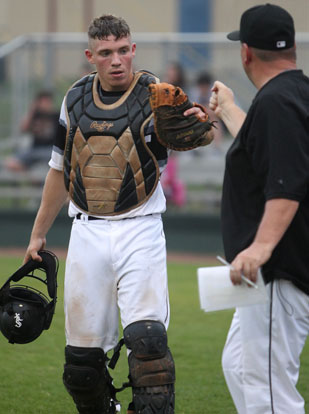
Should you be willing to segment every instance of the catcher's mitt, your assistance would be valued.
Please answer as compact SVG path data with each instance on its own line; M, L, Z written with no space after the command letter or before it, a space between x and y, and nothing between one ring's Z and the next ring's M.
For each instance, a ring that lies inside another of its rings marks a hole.
M215 125L209 121L207 111L203 106L189 101L187 96L180 87L174 86L168 83L149 84L150 98L150 103L154 116L154 124L157 137L160 143L167 148L179 151L185 151L210 144L213 139L213 134L212 127ZM199 106L207 116L203 119L195 115L184 116L183 113L192 106Z

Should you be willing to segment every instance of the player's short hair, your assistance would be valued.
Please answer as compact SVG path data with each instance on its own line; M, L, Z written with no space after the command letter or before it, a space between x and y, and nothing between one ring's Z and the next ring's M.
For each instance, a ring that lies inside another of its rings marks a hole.
M121 38L130 36L130 29L128 25L124 19L110 14L105 14L101 16L94 19L91 23L88 29L88 36L89 40L94 39L98 39L103 40L112 35L115 36L116 40Z
M296 61L296 51L295 47L294 47L282 50L271 51L273 50L263 50L255 48L251 48L256 56L262 61L267 62L284 59L291 61Z

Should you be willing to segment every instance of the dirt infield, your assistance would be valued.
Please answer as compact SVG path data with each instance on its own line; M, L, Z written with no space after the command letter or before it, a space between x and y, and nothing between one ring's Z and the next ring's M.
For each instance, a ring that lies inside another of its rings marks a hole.
M168 252L167 256L167 260L170 264L171 262L176 263L185 263L198 264L202 265L207 263L207 265L214 264L219 264L216 258L214 255L200 254L177 252ZM25 248L0 248L0 257L23 257L25 253ZM58 258L62 259L66 258L67 250L62 248L56 248L49 247L46 249L50 250L57 255Z

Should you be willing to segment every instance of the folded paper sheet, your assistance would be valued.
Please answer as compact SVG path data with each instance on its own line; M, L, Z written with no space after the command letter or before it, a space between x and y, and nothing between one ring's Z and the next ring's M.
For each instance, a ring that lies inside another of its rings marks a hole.
M198 285L200 302L201 308L205 311L212 311L244 306L254 305L254 304L267 302L268 297L265 285L260 271L259 269L258 276L256 283L259 289L248 286L248 284L244 282L240 285L233 285L230 279L230 268L227 266L216 266L214 267L208 267L198 268L197 274L198 276Z

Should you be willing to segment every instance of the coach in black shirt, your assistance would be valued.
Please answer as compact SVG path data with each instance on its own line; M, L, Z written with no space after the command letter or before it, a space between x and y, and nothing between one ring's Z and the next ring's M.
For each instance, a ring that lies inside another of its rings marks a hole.
M222 201L222 230L226 259L232 264L231 279L234 284L240 284L242 274L255 282L259 266L268 289L269 303L236 309L224 350L222 359L224 374L235 405L239 414L276 413L304 414L304 401L296 388L300 363L299 358L309 331L309 198L308 194L309 174L309 80L296 66L296 54L294 22L289 13L280 7L268 4L247 9L241 17L240 30L228 34L228 39L241 41L241 58L244 70L258 91L247 114L235 105L232 91L219 81L215 82L209 106L225 124L235 138L227 154Z

